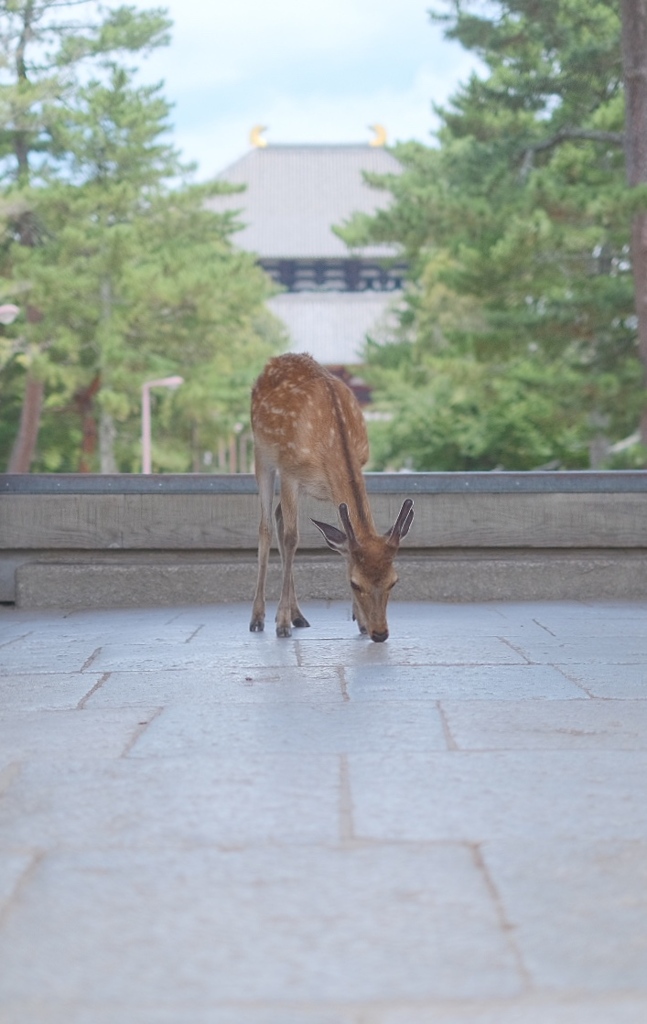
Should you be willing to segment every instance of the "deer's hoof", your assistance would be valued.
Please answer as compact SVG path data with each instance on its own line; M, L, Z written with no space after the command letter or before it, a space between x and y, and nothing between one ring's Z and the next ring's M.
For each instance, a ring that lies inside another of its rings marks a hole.
M264 621L260 619L252 619L249 628L251 632L264 632Z
M289 625L285 626L281 625L277 625L276 629L276 633L277 637L282 638L287 638L291 637L291 628Z
M310 624L303 615L299 615L292 619L292 626L299 628L305 628L310 626Z

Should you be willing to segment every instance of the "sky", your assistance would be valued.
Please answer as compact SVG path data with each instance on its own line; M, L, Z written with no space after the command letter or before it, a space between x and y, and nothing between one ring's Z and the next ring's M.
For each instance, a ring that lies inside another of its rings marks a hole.
M249 133L255 125L267 126L267 143L367 142L373 136L368 126L377 123L386 127L389 143L414 139L431 144L437 121L431 103L444 103L476 65L475 59L456 44L443 39L442 28L432 24L427 12L429 0L203 0L157 0L174 21L171 44L144 60L140 74L143 81L165 81L164 95L173 105L174 141L186 160L198 162L197 180L209 179L250 150ZM155 6L155 0L139 0L137 7Z

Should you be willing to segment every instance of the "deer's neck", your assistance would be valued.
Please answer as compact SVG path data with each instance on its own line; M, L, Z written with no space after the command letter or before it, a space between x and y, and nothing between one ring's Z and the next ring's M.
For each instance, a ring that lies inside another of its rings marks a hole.
M330 397L333 416L336 421L338 442L335 460L327 467L328 482L332 498L337 507L343 502L348 506L351 522L358 538L375 534L375 527L366 491L362 470L362 462L357 447L357 436L353 441L352 430L352 417L345 415L337 388L329 385L328 389Z
M371 535L375 535L376 530L367 494L361 466L350 463L346 466L339 465L334 467L334 472L329 475L330 488L333 500L337 508L342 502L348 506L350 519L358 539Z

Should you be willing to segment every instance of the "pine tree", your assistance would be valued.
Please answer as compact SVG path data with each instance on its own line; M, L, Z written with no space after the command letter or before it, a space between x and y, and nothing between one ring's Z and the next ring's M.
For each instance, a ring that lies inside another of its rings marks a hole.
M78 84L79 76L88 63L99 65L108 57L121 53L141 53L168 42L169 21L160 9L138 12L126 5L103 14L91 0L0 0L0 108L3 112L0 128L0 172L14 198L15 213L11 226L13 237L21 246L34 247L40 243L40 228L30 203L15 204L15 190L28 188L41 181L43 172L50 174L66 156L58 137L59 120ZM41 313L31 301L26 303L24 330L28 343L22 359L28 364L20 425L9 466L10 471L23 472L29 469L35 447L44 393L40 353L29 341L33 328L41 324ZM90 17L78 17L90 8Z
M623 66L626 98L625 107L625 146L627 182L632 189L639 197L647 185L647 0L621 0ZM631 234L631 255L633 271L635 308L638 322L638 346L643 368L643 388L647 391L647 208L644 201L634 209ZM647 449L647 399L641 411L640 432L642 443Z
M176 152L165 140L169 109L159 87L136 87L129 72L115 65L106 81L95 80L78 90L66 120L57 125L61 148L68 156L65 180L29 193L44 237L39 247L21 247L14 262L15 277L30 282L30 297L42 315L31 336L45 356L41 375L48 385L48 405L82 419L80 470L90 470L99 465L103 472L139 468L140 388L143 380L181 373L193 397L191 413L194 422L200 405L208 420L206 383L216 372L229 382L229 404L235 404L239 394L230 382L237 366L256 373L280 337L261 305L269 293L269 281L248 255L234 252L228 237L236 224L228 217L206 210L205 199L220 186L193 186L181 180L184 170ZM189 450L169 460L178 469L190 468ZM59 438L47 456L49 468L56 468ZM179 395L172 400L178 408L184 403ZM194 443L198 444L200 431L194 430Z
M162 25L155 11L149 23L135 20L127 8L104 23L97 46L101 59L89 81L70 88L50 119L43 160L32 159L28 184L23 184L13 220L15 243L7 248L4 273L27 299L28 322L21 325L22 342L4 376L15 383L17 366L28 367L27 381L35 381L45 402L41 410L25 402L18 447L24 461L12 458L11 469L26 468L32 457L39 419L44 418L37 467L49 470L138 470L141 387L144 380L181 373L186 382L182 392L160 400L165 419L156 429L156 465L187 470L196 460L190 446L207 446L242 416L242 398L253 375L283 339L277 325L263 307L271 284L249 255L235 252L230 241L234 219L206 210L205 198L226 186L195 186L169 139L169 107L159 86L135 86L134 74L113 58L112 45L127 38L132 47L152 38L143 29ZM26 210L34 236L27 245L18 224ZM76 37L67 41L75 54L83 50ZM180 410L191 425L188 431L181 425Z
M435 17L444 21L448 35L477 53L484 65L440 113L442 122L436 150L412 144L396 151L405 168L403 176L373 182L392 191L394 204L371 221L357 219L342 232L353 245L367 239L401 243L411 260L412 278L401 329L409 349L399 353L399 370L394 371L395 353L371 352L377 375L385 388L384 360L389 364L389 388L393 399L398 380L428 384L428 411L433 420L437 404L461 388L457 359L474 392L475 425L488 437L492 418L503 421L507 403L527 419L527 430L510 431L521 439L516 450L495 443L478 455L483 468L499 464L511 468L556 461L567 466L587 464L587 446L599 432L621 439L634 430L644 403L634 315L628 226L634 201L626 189L623 144L624 101L619 12L611 0L521 0L469 5L449 0ZM544 394L553 410L548 416L536 402L515 402L509 390ZM461 466L470 457L467 444L455 446L451 416L442 420ZM434 453L429 449L420 468L433 468ZM402 391L390 406L403 410Z

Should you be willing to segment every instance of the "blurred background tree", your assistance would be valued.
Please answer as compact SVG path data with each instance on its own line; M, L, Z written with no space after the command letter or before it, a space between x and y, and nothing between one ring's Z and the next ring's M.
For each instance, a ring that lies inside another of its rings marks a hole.
M442 123L433 148L410 142L395 148L404 173L369 180L392 195L392 205L372 218L358 217L338 229L350 246L396 242L408 257L411 269L396 331L387 345L367 344L367 373L381 417L372 422L374 468L453 469L644 466L647 449L647 0L438 0L431 17L444 25L447 36L478 55L481 67L438 114ZM21 306L19 319L0 328L0 459L13 470L136 470L140 464L139 433L140 387L145 379L181 374L186 382L177 392L156 395L155 469L202 469L204 458L247 425L249 387L264 360L287 341L264 305L271 285L249 256L232 247L233 219L205 210L204 202L217 186L196 186L169 140L169 108L159 87L137 87L129 63L168 41L170 25L162 9L102 8L91 0L0 0L0 300Z
M357 217L339 230L349 244L398 243L410 259L410 281L400 313L399 334L388 347L367 346L368 373L379 405L393 419L373 426L375 467L426 469L526 469L544 466L573 468L644 464L647 451L638 429L647 402L639 347L630 248L632 215L645 201L644 189L626 186L623 76L620 10L611 0L523 0L466 3L448 0L431 15L446 26L446 34L477 54L483 66L440 113L441 125L436 148L408 144L395 148L405 173L370 182L393 193L393 204L373 218Z
M169 108L159 87L135 87L132 72L118 60L119 51L141 54L167 40L168 23L161 11L136 12L128 7L113 10L93 26L61 21L61 9L80 6L51 0L0 3L6 66L15 69L14 80L0 85L5 121L0 141L5 170L2 253L2 298L20 303L25 313L8 328L0 354L1 423L0 452L12 471L130 471L140 469L140 386L146 379L180 373L186 381L183 391L159 399L164 414L155 433L155 468L186 470L198 465L200 449L212 447L247 415L249 386L265 360L285 339L264 306L271 284L250 256L232 249L233 219L205 210L204 199L222 186L195 186L167 138ZM92 69L81 74L81 65L89 60Z

